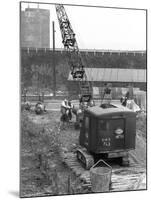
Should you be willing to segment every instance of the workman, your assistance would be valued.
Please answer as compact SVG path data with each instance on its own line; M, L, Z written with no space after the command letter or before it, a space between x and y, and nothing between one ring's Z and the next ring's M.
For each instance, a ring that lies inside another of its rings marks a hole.
M31 107L31 103L28 101L27 100L24 104L24 106L25 110L26 110L30 111Z
M106 99L108 104L110 104L112 98L111 91L111 85L109 84L105 84L104 94L103 95L103 99Z
M128 100L130 98L130 94L128 90L125 95L125 96Z
M128 101L130 96L129 91L127 91L124 98L123 96L121 99L121 104L126 107L127 103L127 99Z
M105 84L104 94L108 94L107 95L111 94L111 89L109 84Z
M73 107L73 105L70 100L64 99L66 100L62 101L61 107L65 108L66 109L72 109Z
M68 104L68 100L66 99L65 98L62 102L61 107L63 107L67 109L70 108Z
M35 106L35 111L41 112L39 113L46 112L46 106L40 101L39 100ZM40 110L41 111L39 111L39 110Z
M122 97L121 100L121 104L126 107L127 103L127 97L125 96L126 97Z
M73 105L70 100L64 99L66 100L62 101L61 108L61 112L63 115L66 114L66 111L69 110L69 115L71 121L72 116L72 112L71 114L73 107Z

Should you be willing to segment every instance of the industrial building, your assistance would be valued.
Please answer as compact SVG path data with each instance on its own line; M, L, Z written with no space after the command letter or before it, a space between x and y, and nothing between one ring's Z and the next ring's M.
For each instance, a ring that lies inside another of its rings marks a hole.
M34 8L26 8L25 11L21 11L20 27L21 29L21 37L20 39L21 47L34 48L49 48L50 46L50 11L46 9Z

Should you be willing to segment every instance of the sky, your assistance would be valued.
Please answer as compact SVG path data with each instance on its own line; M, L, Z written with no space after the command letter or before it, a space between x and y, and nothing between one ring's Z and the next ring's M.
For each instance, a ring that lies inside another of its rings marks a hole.
M94 7L74 6L70 6L64 5L66 11L73 29L76 35L76 39L78 43L79 49L90 49L119 50L146 50L146 12L143 10L119 9ZM55 23L55 31L56 29L55 36L56 39L55 44L56 48L63 48L61 34L57 17L54 5L49 4L39 4L39 8L50 9L50 48L52 48L52 21L56 22ZM28 3L22 3L22 10L28 7ZM31 4L30 2L29 7L33 8L37 8L37 4Z

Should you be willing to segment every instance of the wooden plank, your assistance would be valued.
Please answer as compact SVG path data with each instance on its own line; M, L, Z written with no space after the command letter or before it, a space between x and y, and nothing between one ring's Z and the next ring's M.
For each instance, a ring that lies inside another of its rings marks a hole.
M146 172L144 168L140 164L138 165L134 160L129 167L113 166L112 173L111 182L112 182L111 186L110 191L119 191L132 190L139 187L142 181L143 177L140 181L140 176ZM68 166L68 167L72 169L72 170L84 183L83 187L88 188L90 188L91 187L90 172L89 170L85 170L82 166L77 159L75 154L73 152L71 153L64 154L67 155L66 163Z

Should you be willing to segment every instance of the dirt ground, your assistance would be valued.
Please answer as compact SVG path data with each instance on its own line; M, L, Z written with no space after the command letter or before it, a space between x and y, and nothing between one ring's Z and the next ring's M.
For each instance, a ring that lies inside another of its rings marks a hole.
M21 161L20 184L20 196L24 197L54 195L60 195L78 193L82 193L85 191L81 191L80 182L75 176L62 162L60 156L60 149L65 148L72 150L75 144L75 139L78 143L78 134L65 135L66 131L64 130L63 134L58 134L58 128L60 124L60 113L53 111L42 115L36 115L33 113L23 112L22 117L26 123L23 122L24 126L26 131L21 130ZM73 128L73 123L70 123L71 127Z
M21 171L20 175L21 177L20 184L21 194L20 192L21 197L41 196L52 195L72 194L81 193L86 193L86 191L82 190L80 184L81 184L78 178L65 166L61 160L60 154L61 149L64 149L64 151L75 151L78 144L79 132L74 130L74 125L75 117L59 134L58 128L60 127L60 112L56 111L50 111L42 115L36 115L33 113L23 112L21 117L23 122L22 121L21 142ZM146 166L146 115L143 113L137 115L137 129L136 146L136 150L132 152L133 155L142 165Z

